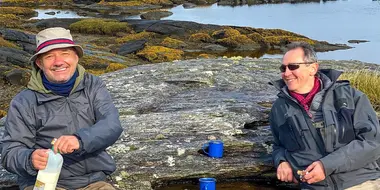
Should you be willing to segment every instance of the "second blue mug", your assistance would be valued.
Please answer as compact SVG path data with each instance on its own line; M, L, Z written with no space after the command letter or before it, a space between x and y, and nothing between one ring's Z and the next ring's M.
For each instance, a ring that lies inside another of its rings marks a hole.
M220 140L212 140L207 143L203 145L202 149L204 152L206 154L211 157L216 158L222 158L223 156L224 147L223 146L223 142ZM208 152L205 150L208 145Z
M200 190L216 190L216 179L214 178L200 178L199 181L199 186Z

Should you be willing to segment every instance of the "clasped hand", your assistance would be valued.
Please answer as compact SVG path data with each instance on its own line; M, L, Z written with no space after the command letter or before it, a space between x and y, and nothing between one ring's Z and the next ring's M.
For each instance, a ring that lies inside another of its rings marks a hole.
M325 174L323 165L321 161L315 161L305 169L305 173L307 173L301 178L302 182L305 182L309 184L316 183L321 181L325 179ZM292 169L289 163L287 162L281 162L277 169L277 178L281 181L299 183L293 175Z
M73 152L78 149L79 149L79 141L77 137L72 135L66 135L58 138L56 142L54 144L54 153L69 154ZM32 153L31 157L32 163L34 168L38 170L42 170L46 167L48 159L48 149L37 149Z

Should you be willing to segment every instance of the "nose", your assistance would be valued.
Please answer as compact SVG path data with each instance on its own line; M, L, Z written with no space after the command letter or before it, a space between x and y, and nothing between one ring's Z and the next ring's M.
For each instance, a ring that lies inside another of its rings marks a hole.
M291 70L287 67L285 68L285 72L283 72L284 77L285 76L288 76L292 74Z

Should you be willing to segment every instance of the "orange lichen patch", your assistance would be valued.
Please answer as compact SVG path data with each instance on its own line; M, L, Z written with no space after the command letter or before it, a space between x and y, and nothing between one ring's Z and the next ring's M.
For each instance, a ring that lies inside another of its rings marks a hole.
M280 29L269 29L255 28L254 31L258 33L263 37L280 36L288 36L301 37L306 38L305 36L295 33Z
M17 16L13 14L0 14L0 27L11 28L19 28L21 24L21 19Z
M249 34L246 36L255 42L259 42L258 43L264 42L264 38L258 33L252 33L250 34Z
M222 45L228 47L234 48L239 46L240 45L248 44L253 43L255 42L253 41L245 35L235 35L230 37L217 40L217 43Z
M316 41L311 39L301 37L287 36L270 36L268 37L264 37L264 41L272 45L282 45L287 44L291 42L300 41L308 43L311 45L314 45Z
M198 58L210 58L210 55L208 54L202 53L204 54L200 54L199 53Z
M218 30L212 33L212 37L219 39L232 37L233 36L237 36L242 34L237 30L232 28L225 28L227 29Z
M37 13L37 12L32 9L23 7L0 7L0 12L3 14L10 14L26 16L33 15Z
M13 43L6 40L2 37L0 37L0 47L5 47L18 49L22 49L22 48Z
M196 42L212 42L212 39L209 34L205 33L194 33L196 34L192 34L189 38L189 41Z
M156 33L143 31L143 32L138 33L134 34L129 34L121 38L116 39L116 42L119 43L124 43L131 40L137 40L151 38L157 35Z
M69 26L70 30L81 33L88 34L100 34L113 35L119 32L125 32L129 33L133 31L128 25L126 22L120 22L116 20L108 19L99 19L95 18L97 19L85 19L74 23Z
M175 39L168 37L167 37L161 42L161 46L162 45L166 47L173 48L181 48L186 46L186 43L180 40Z
M137 55L151 62L165 62L170 61L177 60L181 59L184 52L181 50L174 49L161 46L146 46L145 48L136 54Z

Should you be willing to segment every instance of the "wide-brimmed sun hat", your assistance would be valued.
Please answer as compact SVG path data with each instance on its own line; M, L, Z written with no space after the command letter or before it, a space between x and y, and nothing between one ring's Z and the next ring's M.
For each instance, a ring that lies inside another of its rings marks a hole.
M55 27L51 28L48 28L39 32L36 36L36 46L37 44L36 52L29 60L33 62L33 64L38 55L42 54L54 49L71 47L75 48L76 51L78 55L78 57L82 57L83 55L83 50L81 46L75 44L70 33L70 30L60 27Z

